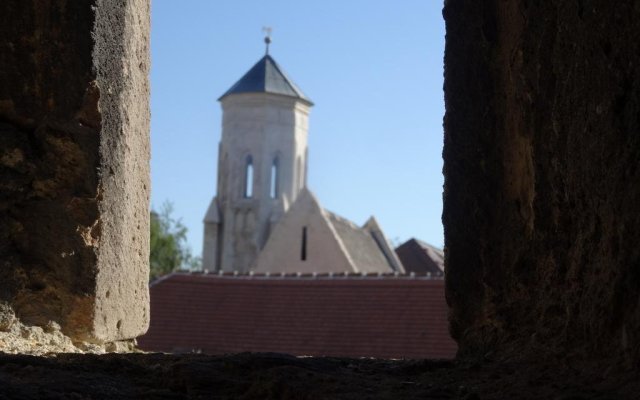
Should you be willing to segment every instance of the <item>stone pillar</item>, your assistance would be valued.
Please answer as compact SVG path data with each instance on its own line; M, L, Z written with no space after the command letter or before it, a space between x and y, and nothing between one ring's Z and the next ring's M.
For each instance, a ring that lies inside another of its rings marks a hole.
M101 342L133 338L145 332L148 326L149 150L149 0L99 0L77 1L22 0L0 2L0 15L4 16L0 29L0 301L9 303L23 323L41 325L54 321L60 324L64 332L74 339Z
M549 2L486 0L447 0L444 11L447 29L445 59L445 186L443 220L445 228L447 299L452 308L450 319L452 334L460 345L461 355L557 353L562 356L597 357L604 355L636 360L640 359L640 151L640 7L637 1L574 0Z

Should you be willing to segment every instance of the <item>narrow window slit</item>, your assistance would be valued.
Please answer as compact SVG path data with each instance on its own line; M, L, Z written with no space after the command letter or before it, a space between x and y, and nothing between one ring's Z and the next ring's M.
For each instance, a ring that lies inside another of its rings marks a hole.
M253 195L253 161L251 156L249 155L246 160L245 179L245 183L244 198L251 198Z
M273 161L271 169L270 192L270 197L275 200L278 196L279 188L278 165L279 163L277 158Z
M305 225L302 230L302 234L301 253L301 259L302 261L306 261L307 257L307 228Z

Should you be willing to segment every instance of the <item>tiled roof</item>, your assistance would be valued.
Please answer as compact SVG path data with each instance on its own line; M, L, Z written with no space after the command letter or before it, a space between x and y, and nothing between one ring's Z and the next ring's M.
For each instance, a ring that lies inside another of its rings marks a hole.
M444 271L444 254L442 250L416 239L413 238L396 248L396 253L400 259L407 273L413 272L417 274L422 274L429 273L435 276L443 275Z
M139 346L144 350L172 352L200 351L211 354L243 352L281 352L295 355L396 358L450 358L455 355L456 345L448 334L447 309L444 297L444 280L436 279L385 276L353 277L310 277L220 276L209 274L177 274L167 276L151 286L151 325L148 333L139 339Z
M338 216L335 214L325 210L328 218L344 246L350 258L358 271L393 271L394 267L390 263L385 257L383 251L377 243L369 230L357 226L350 221Z
M283 69L279 66L271 56L267 55L261 59L237 82L224 94L220 97L219 101L231 94L248 93L268 93L282 95L300 99L312 105L313 104L286 74Z

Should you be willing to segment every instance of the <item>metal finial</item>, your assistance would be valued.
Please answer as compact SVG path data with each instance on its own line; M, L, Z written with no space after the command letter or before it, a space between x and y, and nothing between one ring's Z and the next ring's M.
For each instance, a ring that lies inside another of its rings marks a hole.
M266 55L270 54L269 53L269 46L271 42L271 38L272 28L270 27L263 27L262 31L265 33L265 37L264 41L266 45Z

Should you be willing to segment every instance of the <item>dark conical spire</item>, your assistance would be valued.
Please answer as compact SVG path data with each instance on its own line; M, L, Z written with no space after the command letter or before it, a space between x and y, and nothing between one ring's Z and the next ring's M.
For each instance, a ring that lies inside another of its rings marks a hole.
M312 101L289 79L282 69L268 53L261 59L237 82L225 93L218 99L221 100L230 95L244 93L267 93L280 95L297 98L313 106ZM267 52L269 42L265 39L267 43Z

